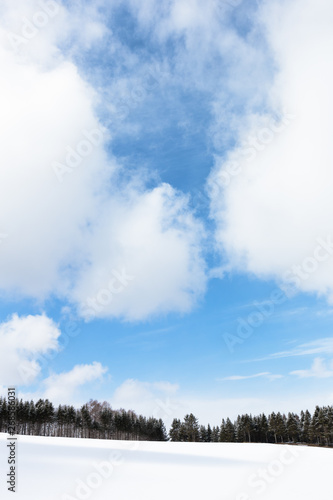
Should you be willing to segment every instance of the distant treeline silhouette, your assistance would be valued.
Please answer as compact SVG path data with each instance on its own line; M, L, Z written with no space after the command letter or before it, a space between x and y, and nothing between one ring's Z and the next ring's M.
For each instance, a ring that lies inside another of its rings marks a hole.
M221 426L200 425L198 420L192 413L186 415L182 421L176 417L173 421L168 435L164 422L160 419L138 415L132 410L113 410L108 402L101 403L96 400L91 400L79 409L75 409L73 405L59 405L56 409L50 400L39 399L36 403L16 399L15 410L16 434L26 435L125 440L174 441L181 442L238 442L261 443L300 443L324 446L333 446L333 406L317 407L312 415L308 410L302 411L299 415L295 413L282 414L273 412L267 416L263 413L258 416L254 416L247 414L239 415L233 423L230 418L222 419ZM9 411L7 399L0 397L0 432L8 432Z
M162 420L151 417L147 418L132 411L118 410L113 410L107 402L101 403L95 400L91 400L79 409L75 409L72 405L59 405L56 409L50 400L39 399L36 403L22 400L16 400L15 408L16 412L16 426L15 433L23 435L105 439L164 441L168 439L166 429ZM7 432L9 415L7 398L0 398L0 432Z
M284 414L274 412L267 416L263 413L258 416L246 415L239 415L234 423L228 418L222 421L221 427L199 425L198 419L192 414L186 415L182 423L179 419L174 419L169 432L171 441L226 442L278 443L301 443L328 446L333 445L333 406L321 407L317 406L312 416L308 410L299 414L292 413Z

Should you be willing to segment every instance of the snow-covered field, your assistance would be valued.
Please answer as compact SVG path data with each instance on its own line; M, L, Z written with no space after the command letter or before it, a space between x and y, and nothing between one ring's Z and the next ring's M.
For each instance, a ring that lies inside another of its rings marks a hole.
M109 441L19 436L17 444L17 494L7 491L6 478L9 468L7 461L7 435L0 433L0 499L15 498L19 500L72 500L76 499L109 500L188 500L250 500L254 499L275 500L332 500L333 450L292 446L252 444L196 443L172 443Z

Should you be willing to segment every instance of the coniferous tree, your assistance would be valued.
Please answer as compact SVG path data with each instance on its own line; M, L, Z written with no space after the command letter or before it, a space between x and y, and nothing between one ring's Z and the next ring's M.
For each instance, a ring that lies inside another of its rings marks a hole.
M312 439L310 440L316 443L316 444L320 444L321 436L322 429L321 428L322 424L320 416L320 410L319 406L316 406L313 416L312 416L310 433Z
M279 439L281 443L285 442L287 433L287 429L286 422L287 421L286 417L279 412L276 415L276 424L277 434Z
M1 432L7 432L8 424L8 408L7 401L4 397L3 400L1 397L0 402L0 424Z
M219 441L222 442L227 442L226 429L226 423L224 419L223 418L221 424L220 428Z
M169 434L171 441L172 441L176 442L181 440L180 437L181 437L180 433L181 429L181 423L180 419L175 418L172 423L169 433Z
M268 419L269 427L270 432L273 434L275 442L275 443L279 442L277 440L277 420L275 412L272 412Z
M307 409L305 412L301 412L301 441L306 443L310 442L310 430L311 422L312 418L310 413Z
M211 442L212 440L212 430L210 425L208 422L207 431L207 442Z
M35 435L36 429L36 427L35 429L37 419L36 412L35 404L33 400L31 400L29 404L29 435Z
M211 441L212 442L219 442L220 434L220 430L218 426L213 426L212 430Z
M333 408L332 406L328 406L327 409L327 430L326 434L327 444L329 444L333 442Z
M201 425L199 431L199 438L201 442L207 442L207 430L205 426L203 425Z
M259 438L260 442L268 442L269 430L269 425L268 420L265 414L263 414L259 416L259 422L260 433Z
M107 439L133 439L163 441L169 439L162 419L151 417L147 418L137 414L131 410L112 410L108 402L100 403L95 400L91 400L80 409L76 409L72 406L60 405L55 412L52 401L40 399L35 403L21 400L15 402L17 427L16 432L20 434L74 437L87 437ZM200 425L193 413L185 416L183 422L175 418L169 432L171 441L232 442L270 442L283 443L287 441L309 443L322 446L333 446L333 406L317 407L312 416L308 410L299 414L289 412L287 418L284 414L272 412L267 419L265 414L254 416L247 414L239 415L234 423L228 418L222 420L220 427L215 427ZM5 398L0 398L0 431L7 432L8 426L8 404Z
M92 427L93 421L89 412L89 409L87 404L81 407L82 428L83 436L85 438L89 438L91 437Z
M247 414L242 417L242 427L246 435L246 440L249 442L251 442L251 434L254 428L253 423L252 416Z
M184 418L184 433L186 437L186 440L192 442L199 441L199 426L198 421L195 416L191 413L192 414L187 414Z
M235 425L236 434L236 438L237 442L245 442L246 440L246 433L244 427L244 416L242 416L238 415Z
M293 413L288 412L288 418L286 424L286 428L289 442L290 441L297 442L299 439L300 431L299 418Z
M234 425L228 417L225 423L225 433L226 441L229 442L235 442L236 438L235 431L235 427Z

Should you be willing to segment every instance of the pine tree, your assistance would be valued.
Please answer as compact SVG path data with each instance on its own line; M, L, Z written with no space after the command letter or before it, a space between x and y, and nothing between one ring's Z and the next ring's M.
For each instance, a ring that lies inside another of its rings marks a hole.
M211 442L212 440L212 430L210 425L208 422L207 431L207 442Z
M180 441L181 422L179 419L175 418L172 423L169 433L169 434L171 441L176 442Z
M247 414L243 416L242 417L242 427L246 435L247 440L251 443L251 434L253 430L253 423L252 416Z
M222 419L221 426L220 425L220 430L219 441L222 442L227 442L226 429L226 423L224 419Z
M234 425L228 417L225 424L225 437L227 442L235 442L236 438L235 433L235 427Z
M44 400L40 399L36 403L35 407L36 411L36 435L42 435L43 429L43 425L45 421L45 405Z
M35 428L37 419L36 412L35 404L33 400L31 400L29 404L29 435L35 435L36 430Z
M265 414L261 414L259 418L260 424L260 442L268 442L269 428L268 420Z
M218 426L213 426L211 438L211 442L215 442L213 443L219 442L220 434L220 430Z
M328 444L330 444L330 446L333 442L333 408L332 406L328 406L327 409L327 418L328 432L327 430Z
M7 432L8 428L8 409L7 400L4 398L0 398L0 432Z
M277 442L277 421L275 412L272 412L268 419L269 425L269 431L273 434L275 442L276 444Z
M281 414L279 411L276 415L276 431L281 443L285 442L287 430L286 425L286 416Z
M52 434L54 424L55 420L55 412L53 404L47 398L45 402L44 415L44 420L45 418L44 427L44 435L48 435Z
M187 414L184 418L184 431L187 438L186 440L192 442L199 441L199 426L198 421L195 416L191 413L192 414Z
M199 438L201 442L207 442L207 430L205 426L203 425L201 425L199 431Z
M87 438L91 438L92 426L93 422L90 414L89 411L87 404L81 407L82 427L83 437Z
M297 442L299 439L300 430L298 417L293 413L288 412L288 417L287 422L286 424L286 428L289 442L290 441Z
M319 406L316 406L312 419L311 424L310 432L312 439L316 444L320 444L321 442L322 428L322 424Z

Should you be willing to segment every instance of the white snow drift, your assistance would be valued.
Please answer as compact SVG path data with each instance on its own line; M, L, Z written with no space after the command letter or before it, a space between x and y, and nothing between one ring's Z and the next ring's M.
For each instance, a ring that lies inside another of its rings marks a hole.
M311 448L299 446L252 444L198 443L170 443L92 440L59 438L25 437L20 436L18 440L17 487L16 499L21 500L82 500L86 499L103 500L110 498L118 500L166 500L172 499L246 500L260 499L271 500L312 499L331 500L331 473L333 465L333 451L328 449ZM1 499L12 498L13 493L8 491L6 485L7 464L6 435L0 434L0 465Z

